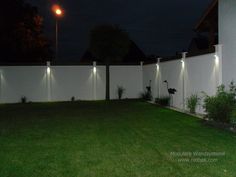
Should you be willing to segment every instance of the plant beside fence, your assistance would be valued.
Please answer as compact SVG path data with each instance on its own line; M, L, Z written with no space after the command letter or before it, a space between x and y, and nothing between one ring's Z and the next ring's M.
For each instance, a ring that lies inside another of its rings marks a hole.
M199 96L197 95L199 94L192 94L191 96L186 99L186 101L187 107L190 113L195 114L196 113L196 109L199 104L200 104L200 100L201 100Z
M212 96L205 95L204 104L203 106L207 114L207 118L214 121L224 123L231 123L233 111L234 111L236 104L236 86L232 81L229 86L229 88L227 91L224 85L222 85L218 87L216 95Z

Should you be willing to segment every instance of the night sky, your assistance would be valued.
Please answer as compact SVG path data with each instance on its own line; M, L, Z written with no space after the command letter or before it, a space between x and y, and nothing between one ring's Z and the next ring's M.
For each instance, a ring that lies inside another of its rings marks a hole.
M59 58L62 60L79 60L87 48L88 47L89 31L96 25L107 23L119 25L120 27L128 32L132 40L136 42L139 47L143 50L146 55L172 56L177 51L181 51L187 48L194 34L193 29L199 19L211 0L128 0L63 0L59 1L65 10L65 16L60 21L59 28ZM51 4L56 1L50 0L28 0L31 4L36 5L39 9L40 14L44 17L45 24L44 31L51 40L54 40L55 27L55 20L51 12Z

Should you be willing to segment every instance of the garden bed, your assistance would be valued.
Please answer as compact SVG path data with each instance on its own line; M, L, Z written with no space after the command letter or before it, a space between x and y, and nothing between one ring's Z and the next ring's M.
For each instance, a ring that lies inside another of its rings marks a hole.
M229 131L236 133L236 124L223 123L210 120L208 120L204 119L202 122L203 124L208 126L217 128Z

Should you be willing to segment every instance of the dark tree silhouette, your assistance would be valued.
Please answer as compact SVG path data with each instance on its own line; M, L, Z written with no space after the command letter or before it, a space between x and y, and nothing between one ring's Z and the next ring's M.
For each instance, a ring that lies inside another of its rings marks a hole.
M110 82L109 65L110 65L112 61L121 61L124 56L128 53L130 45L130 39L127 33L119 28L119 27L112 25L103 25L95 27L92 31L91 29L90 38L90 44L89 49L92 54L97 58L105 63L106 67L106 100L110 100L110 92L109 94L110 86Z
M52 57L52 53L50 49L50 44L48 39L44 36L43 31L43 18L39 15L36 7L32 6L28 3L26 3L22 0L9 0L1 2L0 10L0 51L1 57L0 62L7 62L38 61L42 61L50 59Z

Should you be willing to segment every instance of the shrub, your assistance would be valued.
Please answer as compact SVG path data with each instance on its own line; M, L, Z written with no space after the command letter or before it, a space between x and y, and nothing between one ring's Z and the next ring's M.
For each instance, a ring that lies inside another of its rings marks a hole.
M125 90L122 86L118 86L117 89L118 99L121 100L123 95L125 91Z
M75 101L75 97L73 97L75 96L71 97L71 102L74 102Z
M27 98L24 96L22 96L21 99L21 103L23 103L23 104L27 102Z
M152 95L150 91L146 91L140 94L140 98L144 100L151 101L152 99Z
M194 114L195 112L196 114L196 108L198 104L199 106L200 99L197 94L192 94L191 96L187 98L186 103L187 101L187 107L189 110L189 112Z
M231 117L236 104L235 95L236 97L236 88L233 82L231 82L229 86L229 90L226 90L224 85L219 86L217 90L217 92L215 96L208 96L206 95L204 100L204 104L203 106L207 114L207 117L211 120L224 123L230 123L231 121Z
M168 95L167 97L157 98L155 99L155 103L156 103L162 106L170 106L170 98Z

